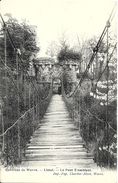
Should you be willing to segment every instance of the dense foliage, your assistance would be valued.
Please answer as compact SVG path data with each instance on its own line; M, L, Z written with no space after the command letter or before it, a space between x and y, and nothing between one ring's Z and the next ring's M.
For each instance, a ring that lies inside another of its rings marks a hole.
M57 57L60 63L64 63L62 62L70 60L79 62L81 59L81 53L79 53L75 51L72 49L68 48L68 46L66 46L59 51L61 52L59 52Z
M4 165L12 165L16 164L20 161L19 152L20 148L20 155L23 156L23 151L31 136L34 130L37 126L46 110L51 96L49 95L50 87L49 85L39 85L37 82L36 77L29 74L29 68L31 60L36 57L37 52L39 51L39 47L37 46L36 39L36 33L34 27L29 25L24 22L20 23L15 19L10 16L6 23L7 27L6 32L6 57L7 62L5 67L4 60L5 62L5 36L0 37L0 106L2 110L0 112L0 135L9 128L10 128L0 140L0 151L3 150L0 156ZM17 54L18 49L19 53Z
M90 68L84 78L86 82L82 82L81 86L78 87L78 89L72 97L68 98L64 95L64 99L67 105L70 114L79 128L87 150L92 152L94 157L94 161L96 162L98 166L116 168L117 158L117 77L116 73L117 63L116 49L114 46L117 40L111 39L109 41L108 50L105 41L102 42L97 54L92 63ZM91 57L97 42L95 39L91 39L83 45L82 51L82 56L81 71L77 75L78 82L82 77L84 72L88 63L89 63ZM107 62L107 50L110 58L108 65L108 69L105 70ZM89 81L91 85L90 92L86 87ZM72 86L66 93L67 94L73 92ZM66 85L64 89L66 92ZM108 96L108 101L106 100ZM114 53L113 51L114 48Z
M13 44L14 44L19 51L20 51L23 62L21 60L20 63L22 66L22 70L28 70L32 55L34 58L39 50L39 48L37 45L36 34L35 27L27 24L26 22L19 23L18 20L17 20L13 18L9 15L8 19L6 23L6 28L8 31L8 32L6 31L6 41L7 61L7 65L11 67L12 69L12 70L16 68L16 52L14 49ZM0 37L0 55L4 60L4 51L5 45L4 40L4 36L2 37ZM1 31L5 32L5 27L3 27ZM9 35L8 33L9 31ZM12 44L12 40L13 42Z

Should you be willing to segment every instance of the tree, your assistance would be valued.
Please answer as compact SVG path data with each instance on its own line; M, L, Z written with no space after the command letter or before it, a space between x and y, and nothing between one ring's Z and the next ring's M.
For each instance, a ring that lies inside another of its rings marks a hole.
M108 49L109 53L109 57L112 52L114 46L116 42L116 39L115 38L111 38L111 36L109 36L109 43L108 48L107 47L106 39L105 41L104 39L101 43L96 56L91 67L92 68L93 66L94 74L94 78L98 78L101 74L106 65L106 63L107 49ZM87 65L90 60L93 53L95 47L96 47L98 39L96 38L98 37L92 37L94 38L90 39L83 43L81 51L82 55L82 60L83 60L82 64L83 66L83 70L84 72ZM113 63L114 61L112 60L116 60L116 53L114 53L112 58L110 62ZM89 70L90 74L93 74L91 69ZM106 74L105 73L104 71L104 78ZM113 64L112 65L113 67Z
M52 41L49 45L46 51L46 54L52 57L57 56L58 53L60 49L60 46L54 41Z
M39 48L37 45L36 38L36 34L35 27L27 24L26 22L19 23L18 20L17 20L10 15L8 13L8 19L6 23L7 30L9 31L9 36L6 32L6 41L7 59L7 65L14 69L16 68L16 52L14 49L12 42L15 44L16 48L20 50L21 54L21 55L23 62L20 61L20 63L22 66L22 68L28 70L30 63L29 65L32 55L34 58L39 50ZM1 37L0 40L0 54L3 59L4 59L4 37ZM5 30L3 26L3 31ZM12 38L12 41L11 40Z
M81 59L81 53L77 52L72 49L68 48L69 47L65 45L60 51L58 55L58 59L60 63L64 61L72 60L73 61L80 61Z
M71 48L71 50L67 45L63 45L63 46L58 55L58 59L59 63L63 65L65 61L66 62L68 62L69 64L70 61L75 62L81 62L81 53L79 52L77 52ZM73 88L74 88L74 84L76 76L76 73L74 71L67 67L66 66L63 72L63 80L64 88L67 95L68 93L72 92Z

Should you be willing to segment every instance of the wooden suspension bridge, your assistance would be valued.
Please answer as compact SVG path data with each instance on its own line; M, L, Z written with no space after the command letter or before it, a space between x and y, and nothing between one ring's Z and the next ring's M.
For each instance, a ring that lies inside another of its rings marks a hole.
M65 63L57 64L48 62L36 63L35 67L41 71L45 69L49 71L49 77L46 81L38 80L38 75L35 77L31 76L27 70L23 71L23 64L24 62L21 54L16 46L8 28L1 14L2 24L3 24L4 48L4 58L0 56L1 72L1 85L0 112L1 127L0 136L0 161L3 166L44 166L59 166L87 168L96 168L98 166L116 167L116 124L112 120L112 116L110 119L109 111L112 107L113 116L115 110L112 105L114 101L115 94L111 90L116 85L110 81L110 61L116 49L116 44L109 48L109 32L113 17L112 18L113 10L98 41L93 51L90 59L79 79L77 80L75 76L76 69L80 70L81 64L69 62L67 60ZM98 63L97 57L99 49L102 43L103 39L106 39L106 49L104 62L104 66L95 79L96 68L94 68ZM7 53L7 39L9 39L11 46L14 50L16 67L14 71L8 66ZM72 71L75 81L64 83L64 76L65 68ZM106 87L106 93L100 95L98 90L100 81L104 85L102 88ZM70 87L72 84L71 91L67 92L65 87L66 83ZM94 143L94 150L87 147L87 142L91 146L91 142ZM96 111L96 105L98 105L101 115ZM88 72L92 77L92 79L86 77ZM9 106L12 104L12 111L14 115L11 115L11 110ZM54 85L57 90L56 94L54 94ZM111 93L112 93L113 102L110 98ZM56 83L57 79L60 83ZM104 80L102 77L104 74ZM101 113L105 111L105 114Z
M40 167L41 166L45 167L48 166L48 167L53 166L61 166L61 167L65 166L70 167L93 168L96 167L93 158L92 154L88 153L84 146L84 144L78 130L74 124L72 119L70 117L66 106L61 95L54 95L51 99L50 103L46 112L40 124L37 129L32 136L29 143L28 142L24 157L23 159L21 167L22 166L36 166Z

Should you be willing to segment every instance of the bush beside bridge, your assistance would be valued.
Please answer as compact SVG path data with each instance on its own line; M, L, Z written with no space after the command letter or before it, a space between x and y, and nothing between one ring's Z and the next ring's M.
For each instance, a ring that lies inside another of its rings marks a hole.
M7 91L9 94L6 100L5 96L5 92L2 92L2 98L4 102L3 105L2 114L3 112L4 131L5 131L12 126L13 126L4 136L4 145L5 145L4 149L4 153L1 154L2 162L5 165L11 165L18 164L22 158L25 148L34 130L36 129L40 122L40 120L43 116L46 110L50 100L51 96L51 88L49 84L44 84L43 86L39 86L39 85L35 79L31 78L27 78L28 79L24 82L19 84L19 90L22 97L20 95L19 100L19 105L18 102L18 94L8 78L7 85ZM1 81L1 90L5 91L4 90L4 78L2 78ZM0 124L0 134L2 134L3 130L3 126L1 122ZM31 79L35 86L38 90L37 94L36 91L33 87L31 83ZM0 149L2 149L3 145L2 140L3 142L3 135L2 137L0 137L1 141L1 145ZM18 124L17 122L15 126L14 124L18 119ZM20 148L20 158L18 153ZM29 89L30 91L30 97L29 94Z
M73 99L69 99L65 97L64 98L65 101L67 105L67 107L71 117L74 119L75 123L78 127L80 130L81 135L84 141L87 150L92 152L94 156L94 160L97 164L99 166L105 167L109 166L113 168L114 167L116 167L116 163L117 155L116 157L117 149L116 143L117 141L117 137L116 133L117 127L116 103L116 99L108 105L108 113L107 120L106 117L106 107L105 105L101 106L100 104L100 100L98 100L94 98L89 93L83 96L81 92L79 91L78 91ZM107 126L106 120L108 121L109 126Z

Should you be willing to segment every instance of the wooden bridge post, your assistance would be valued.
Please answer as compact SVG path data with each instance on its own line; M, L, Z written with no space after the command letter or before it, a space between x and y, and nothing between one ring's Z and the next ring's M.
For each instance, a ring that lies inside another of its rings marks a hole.
M78 123L79 127L79 133L81 129L80 130L81 120L81 98L79 93L79 101L77 102L79 103L78 106L79 111L78 109L79 115L79 125Z
M20 107L19 109L20 105L19 91L19 66L18 53L16 49L16 62L17 76L17 91L18 89L17 96L18 103L17 106L17 115L19 119L20 113ZM17 135L18 139L18 156L20 162L21 159L21 153L20 140L21 140L20 137L20 125L18 121L17 127L18 133L18 137Z
M18 147L18 160L20 163L21 159L21 138L20 134L21 136L20 131L20 123L18 121L17 127L18 133L17 131L18 144L17 143Z
M35 99L34 92L34 88L33 91L33 123L35 118L34 115L35 117Z
M29 102L28 100L29 104L29 110L31 106L30 103L31 91L31 86L29 82L29 87L28 96Z
M0 119L2 126L2 134L4 134L4 124L3 113L3 109L2 102L0 105ZM5 145L5 136L4 135L1 137L2 141L1 139L2 147L2 153L4 153ZM1 102L3 101L0 101L0 103Z

